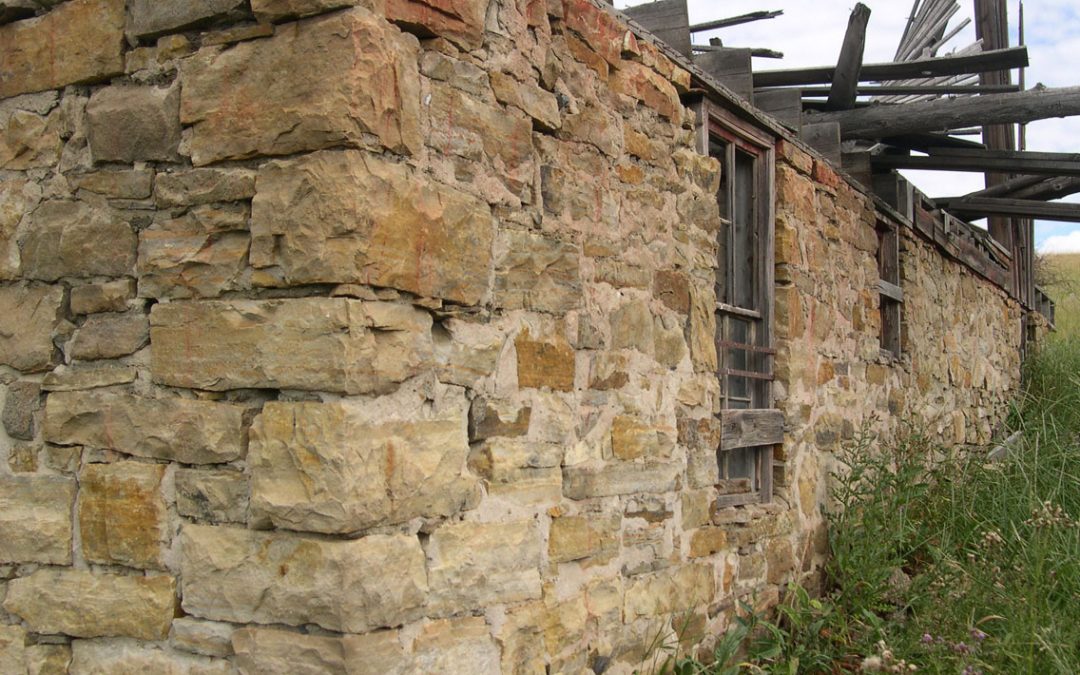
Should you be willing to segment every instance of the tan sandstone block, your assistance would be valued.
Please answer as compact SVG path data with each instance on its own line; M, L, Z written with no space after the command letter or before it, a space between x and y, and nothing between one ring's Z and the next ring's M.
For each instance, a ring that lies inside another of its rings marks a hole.
M243 473L236 471L211 471L199 469L177 469L175 476L176 507L181 516L216 522L234 522L243 523L247 521L249 498L249 489L247 477Z
M123 73L124 65L122 57L125 0L75 0L65 3L41 17L13 23L0 27L0 99L23 93L58 88L69 84L95 81Z
M26 675L68 675L72 656L71 645L63 644L37 644L26 647Z
M46 441L61 445L80 445L117 450L131 455L182 462L187 464L222 463L242 457L244 450L242 407L230 404L174 398L168 399L152 399L106 391L81 391L77 392L53 392L46 400L44 435Z
M55 351L52 341L52 333L60 318L65 290L59 286L28 286L20 284L0 287L0 363L25 372L46 370L51 367Z
M426 549L428 560L428 578L431 589L429 604L432 615L445 615L468 609L482 608L492 604L505 603L538 598L540 594L540 537L534 520L500 523L445 523L432 533Z
M213 20L231 16L238 18L243 17L246 3L242 0L187 0L183 2L162 2L158 0L130 0L128 32L134 37L151 37L172 31L176 31Z
M88 314L102 312L123 312L127 307L127 302L134 294L134 284L132 280L125 279L108 282L91 284L74 287L70 290L70 303L71 311L76 314Z
M145 569L162 567L162 556L168 540L167 510L161 485L166 465L126 461L109 464L88 464L79 474L80 492L78 518L83 554L87 561L104 564L116 564Z
M480 301L487 287L493 230L489 207L477 198L434 181L402 164L357 151L325 151L297 159L270 163L259 170L252 214L252 266L268 269L278 285L317 283L361 283L396 288L423 296L445 298L470 305Z
M373 9L377 2L369 0L251 0L251 7L257 21L276 23L287 19L324 13L337 8L359 5Z
M400 416L367 412L366 406L326 403L267 403L253 426L248 457L252 480L251 509L254 517L267 517L277 527L311 532L340 533L360 531L377 525L396 524L417 517L451 516L479 497L477 479L462 472L469 450L466 429L467 404L463 396L443 402L434 410L400 410Z
M358 393L384 393L432 366L431 316L411 306L336 298L312 298L251 301L189 301L155 305L151 313L151 370L155 380L169 385L218 391L239 388L281 388Z
M0 478L0 563L28 563L32 562L63 565L71 563L72 521L71 511L75 496L76 484L74 480L66 477L40 476L7 476Z
M582 300L579 253L574 245L556 239L518 231L501 231L496 242L496 258L493 300L497 305L506 309L525 309L556 313L563 313L577 306Z
M168 642L176 649L192 653L215 657L227 657L233 654L232 640L235 630L235 625L228 623L202 620L190 617L177 617L173 622Z
M255 193L255 182L256 174L253 170L241 169L198 168L184 171L158 173L154 183L154 194L155 202L159 207L178 206L189 206L219 202L241 201L252 198Z
M503 103L517 107L534 119L543 128L549 130L556 130L562 125L558 103L555 95L531 83L519 81L510 75L496 70L490 74L491 86L497 100Z
M0 672L13 674L26 672L25 662L26 658L26 632L22 627L13 625L0 625Z
M291 675L346 675L351 672L346 666L344 645L340 637L309 635L284 630L264 628L241 628L232 634L232 647L236 655L235 661L241 673L287 673Z
M163 88L151 86L111 86L96 91L91 97L86 107L88 130L87 135L94 162L176 161L181 132L179 117L179 88L175 85Z
M577 500L625 494L670 492L675 489L680 471L676 464L656 462L650 463L638 463L615 461L599 466L583 465L564 467L564 496Z
M181 122L193 126L192 159L197 166L225 159L238 159L261 155L281 155L339 145L360 145L365 134L373 134L391 151L415 154L420 147L419 126L420 98L416 39L402 34L366 9L356 8L349 11L299 22L290 30L277 32L273 37L240 43L227 50L204 48L181 65ZM263 105L268 100L276 101L274 106Z
M423 552L416 537L404 535L372 535L361 539L329 541L281 533L266 533L226 527L187 525L181 531L181 568L184 581L183 608L187 613L205 618L240 623L279 623L291 625L317 624L331 631L364 632L380 627L398 625L419 617L428 589Z
M119 313L101 313L90 315L78 329L67 349L69 357L76 360L112 359L132 354L146 345L149 341L149 322L146 314L138 309Z
M432 34L443 37L467 49L479 47L482 43L484 24L489 0L386 0L385 9L387 18L401 24L406 28L418 28L422 34Z
M673 571L667 570L638 577L627 586L624 604L624 617L628 623L640 617L657 616L664 616L691 609L697 606L709 604L714 599L715 585L713 565L706 563L700 564L686 564Z
M561 336L548 341L533 340L527 328L521 332L515 340L517 355L517 365L518 385L523 388L537 388L546 387L559 391L572 391L574 387L575 371L575 351Z
M621 521L619 514L589 514L556 518L552 521L548 548L549 558L554 562L563 562L588 558L592 558L601 563L618 553L619 545L619 532Z
M386 631L364 635L347 635L343 640L347 672L351 675L405 675L415 673L438 673L442 675L470 675L499 672L499 650L483 617L467 617L430 622L423 626L409 650L402 643L397 631Z
M76 640L72 644L71 674L76 675L148 675L153 674L176 675L234 675L235 669L229 661L181 653L128 640Z
M173 577L161 576L150 577L109 575L69 569L43 569L10 582L3 608L23 619L33 632L62 634L78 637L99 637L124 636L147 640L159 640L167 637L176 607L176 582Z
M52 200L43 203L28 216L29 222L21 242L22 273L25 278L52 281L65 277L107 276L114 277L129 275L135 262L136 235L129 224L113 213L101 202Z
M249 283L247 266L250 237L247 231L247 216L244 209L215 211L211 214L201 212L198 207L181 217L157 223L139 232L138 260L139 296L146 297L182 299L196 297L215 297L227 291L243 288Z

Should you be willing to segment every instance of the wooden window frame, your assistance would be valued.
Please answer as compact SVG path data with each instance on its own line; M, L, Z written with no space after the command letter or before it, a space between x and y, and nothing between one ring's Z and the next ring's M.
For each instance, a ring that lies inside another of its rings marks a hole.
M712 155L711 146L714 140L724 144L723 172L734 168L737 152L753 158L752 220L753 224L752 307L742 307L722 302L718 296L715 311L717 332L716 341L721 397L722 438L717 451L720 478L716 508L771 502L773 493L773 447L783 441L783 414L772 406L772 384L775 358L773 319L774 300L775 137L707 100L698 105L697 147L702 154ZM721 214L727 227L721 230L726 240L721 249L727 260L721 261L724 279L716 284L726 284L724 298L733 298L735 233L730 228L736 205L735 180L728 180L725 201L730 211ZM756 485L749 484L752 479L729 477L727 465L738 450L751 449ZM746 408L734 408L730 397L732 376L742 378L749 383L750 396L739 400ZM729 367L732 352L736 350L756 357L755 368L744 370ZM730 322L749 324L748 337L743 343L730 339Z
M904 300L900 274L900 266L899 227L894 223L879 220L877 225L878 247L877 257L879 276L878 285L880 320L880 349L883 357L895 360L902 356L901 332L902 308Z

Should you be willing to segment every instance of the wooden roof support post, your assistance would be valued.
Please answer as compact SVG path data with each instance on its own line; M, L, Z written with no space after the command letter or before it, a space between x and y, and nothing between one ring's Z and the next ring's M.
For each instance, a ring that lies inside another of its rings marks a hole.
M857 3L851 14L839 56L828 99L826 108L830 110L839 110L852 108L855 102L865 46L867 25L871 12L870 8L861 3Z
M691 40L687 4L687 0L660 0L653 2L625 8L620 11L636 21L662 41L685 56L691 57Z

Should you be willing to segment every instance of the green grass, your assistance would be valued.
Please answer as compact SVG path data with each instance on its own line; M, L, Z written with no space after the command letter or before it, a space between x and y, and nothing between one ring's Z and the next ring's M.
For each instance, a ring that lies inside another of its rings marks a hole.
M1059 336L1073 337L1080 336L1080 254L1054 254L1037 257L1036 262L1036 281L1057 304L1056 310L1057 314L1056 321Z
M947 451L912 431L891 442L864 434L839 455L843 469L836 475L834 496L837 507L830 511L832 558L828 571L831 592L819 601L792 587L775 617L743 619L729 634L710 665L671 654L658 671L680 674L758 672L802 673L872 671L900 672L914 665L922 673L1080 673L1080 336L1062 331L1025 365L1026 388L1013 407L1008 427L1020 437L1003 461L987 462L985 449ZM1080 321L1063 302L1059 323Z

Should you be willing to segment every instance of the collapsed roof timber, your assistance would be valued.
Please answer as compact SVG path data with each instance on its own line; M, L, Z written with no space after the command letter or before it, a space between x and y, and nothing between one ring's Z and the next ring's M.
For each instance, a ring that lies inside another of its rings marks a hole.
M1010 46L1005 0L974 0L977 42L945 56L937 53L972 20L948 26L961 7L953 0L915 0L892 63L863 64L863 55L871 10L859 2L852 11L836 63L818 67L754 71L751 58L770 50L726 47L715 37L706 45L694 43L693 36L704 31L777 17L783 10L763 11L691 25L685 0L662 0L625 9L624 13L696 66L702 86L718 83L770 115L912 221L920 206L947 223L989 217L989 237L967 222L965 234L987 253L984 262L967 260L981 270L993 260L1004 263L1009 277L1003 285L1027 307L1052 314L1052 305L1035 286L1033 276L1033 218L1080 222L1080 205L1049 201L1080 191L1076 154L1025 151L1023 123L1080 114L1080 87L1024 89L1023 70L1029 63L1026 46ZM908 168L985 173L987 189L964 195L929 199L910 186L895 170ZM982 143L959 137L981 131ZM1020 82L1013 84L1010 69L1020 68ZM1023 6L1021 2L1019 33L1023 34Z

